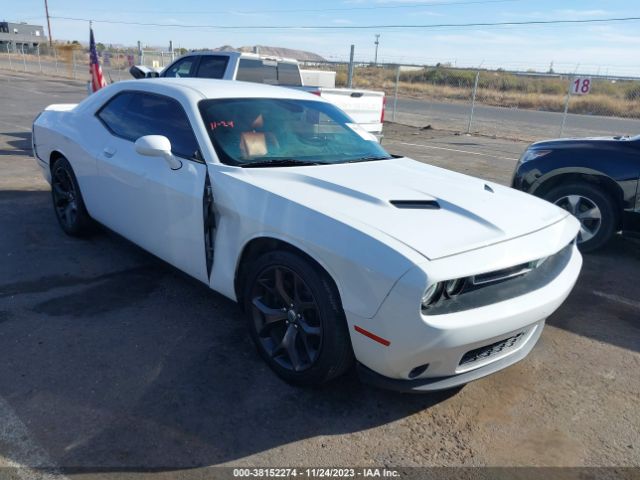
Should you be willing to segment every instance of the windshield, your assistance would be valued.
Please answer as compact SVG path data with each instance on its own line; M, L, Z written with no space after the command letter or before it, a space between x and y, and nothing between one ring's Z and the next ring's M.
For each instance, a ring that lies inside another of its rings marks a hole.
M242 98L238 99L214 99L200 101L199 108L211 141L222 163L246 167L332 164L393 158L382 148L373 135L367 132L336 107L328 103L311 100L260 98Z

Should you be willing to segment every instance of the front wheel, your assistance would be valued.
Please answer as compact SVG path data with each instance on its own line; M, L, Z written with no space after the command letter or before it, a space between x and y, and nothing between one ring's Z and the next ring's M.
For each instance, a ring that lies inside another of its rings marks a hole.
M618 213L613 199L599 187L586 183L577 183L560 186L552 189L543 198L568 211L580 221L581 226L577 241L580 251L589 252L601 247L610 240L617 229L618 221Z
M251 267L245 279L244 303L250 334L261 356L276 374L289 383L306 386L321 384L344 373L352 364L353 356L346 321L335 286L324 272L303 257L287 251L275 251L261 256Z

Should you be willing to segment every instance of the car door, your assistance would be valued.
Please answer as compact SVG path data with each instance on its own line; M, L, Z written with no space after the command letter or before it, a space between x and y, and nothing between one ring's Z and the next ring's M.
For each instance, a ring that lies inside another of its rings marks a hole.
M95 114L105 127L101 140L102 148L98 155L99 197L103 200L93 211L97 220L152 253L192 276L207 283L208 277L203 232L203 198L207 173L206 164L200 159L199 148L190 123L180 103L169 97L137 91L125 91L116 95ZM145 135L164 135L170 140L173 154L183 163L180 168L173 171L163 158L144 156L136 153L134 141Z

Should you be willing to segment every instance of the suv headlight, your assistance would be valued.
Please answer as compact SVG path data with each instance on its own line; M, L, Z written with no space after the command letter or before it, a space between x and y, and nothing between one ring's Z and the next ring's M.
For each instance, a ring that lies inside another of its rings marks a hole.
M523 154L520 159L520 163L522 163L530 161L544 156L552 152L550 151L552 150L543 150L527 149Z

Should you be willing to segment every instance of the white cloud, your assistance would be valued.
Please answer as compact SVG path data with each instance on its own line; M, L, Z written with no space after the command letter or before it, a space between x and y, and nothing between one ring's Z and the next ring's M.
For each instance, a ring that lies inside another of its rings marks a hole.
M372 61L374 53L374 33L381 33L379 57L383 62L429 64L451 62L459 66L477 66L513 68L546 70L553 59L556 71L573 71L580 63L580 71L603 72L640 75L640 66L630 60L636 58L640 41L637 31L638 23L622 23L573 26L559 26L423 29L351 30L228 30L149 27L94 23L98 42L132 45L139 39L145 44L166 45L171 39L176 47L197 48L214 47L226 44L288 46L312 51L335 60L348 60L349 44L355 44L357 60ZM604 2L596 4L596 8L564 8L565 2L556 2L557 9L544 11L536 6L519 14L514 4L505 12L508 4L477 17L465 9L443 10L428 7L407 9L395 8L361 12L318 12L314 15L281 18L274 16L273 20L261 21L229 14L212 17L179 15L170 13L145 16L145 21L164 23L249 25L254 24L323 24L337 26L353 24L406 23L446 23L428 19L445 14L447 18L454 18L452 23L510 18L523 20L600 18L623 16L621 12L607 12L608 5ZM52 26L55 39L88 41L87 23L54 19ZM424 1L390 0L346 0L340 5L391 6L424 5ZM124 21L140 21L140 16L122 12L118 19ZM24 7L20 10L28 18L28 13ZM104 13L104 18L113 18Z

